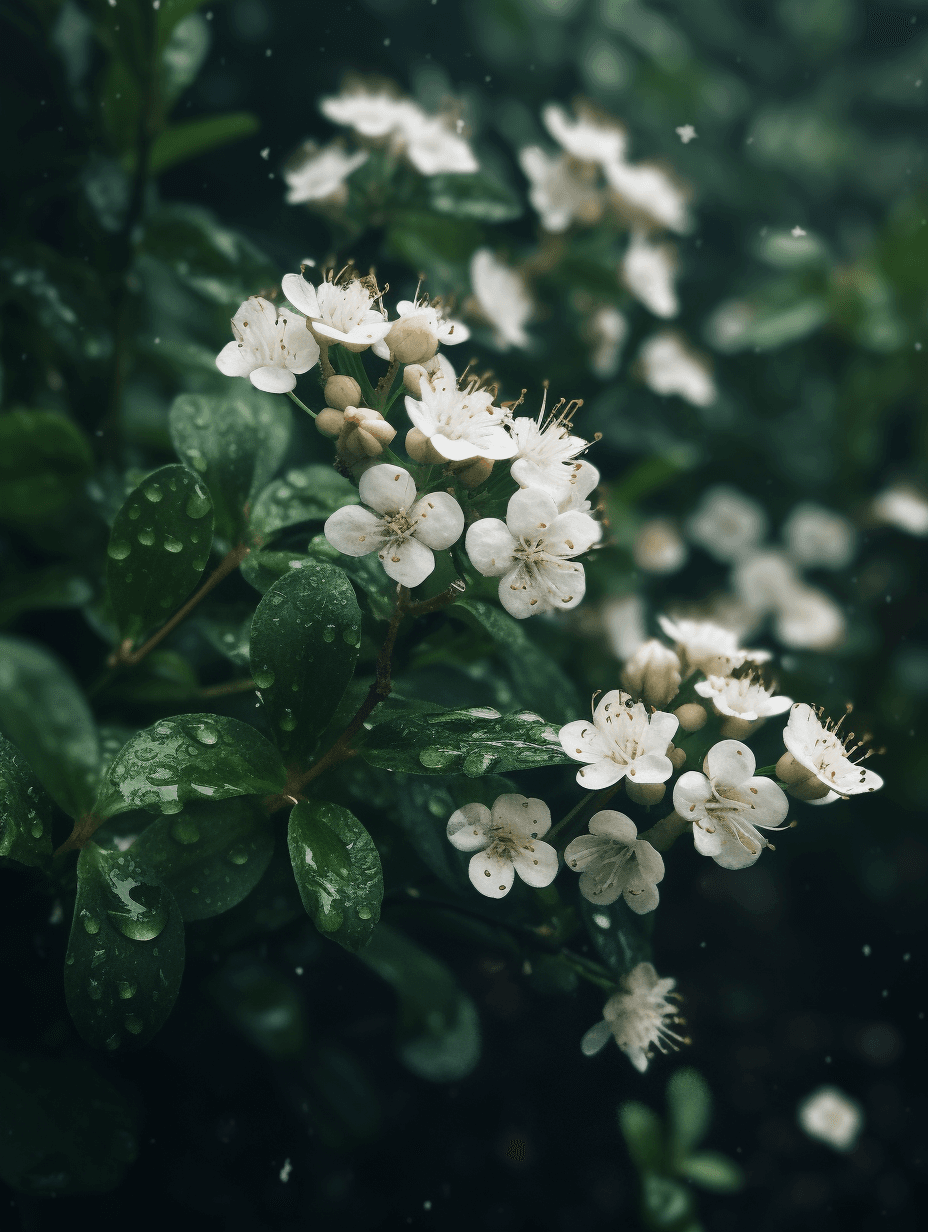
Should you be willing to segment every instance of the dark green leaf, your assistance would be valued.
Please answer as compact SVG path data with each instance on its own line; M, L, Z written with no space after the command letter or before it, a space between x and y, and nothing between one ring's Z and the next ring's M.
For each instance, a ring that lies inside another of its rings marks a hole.
M616 902L607 906L593 904L584 898L580 899L581 914L590 936L602 960L616 976L628 974L638 963L651 961L651 937L655 915L636 915L620 897Z
M0 414L0 520L10 525L26 527L53 517L66 508L92 469L93 460L89 444L80 428L66 417L55 412L18 410Z
M253 609L251 605L240 604L227 608L217 608L197 617L192 622L205 637L212 647L236 666L248 669L250 665L249 649L251 624L253 617Z
M13 1053L0 1051L0 1178L17 1192L44 1198L60 1195L105 1193L118 1185L138 1153L138 1118L128 1099L86 1061L73 1055L61 1060Z
M246 507L279 467L286 451L291 431L291 416L287 400L254 390L246 383L240 382L241 390L234 395L181 394L172 404L169 420L171 439L179 457L204 479L213 500L217 533L231 544L240 542L247 519Z
M659 1117L648 1106L636 1101L629 1101L622 1104L619 1109L619 1126L633 1160L639 1170L654 1169L660 1170L664 1165L665 1150L663 1128Z
M524 212L517 196L507 186L485 174L480 172L473 174L440 174L428 177L428 188L431 205L439 213L459 218L491 223L507 222L519 217Z
M310 750L330 719L353 675L359 649L361 617L354 591L341 569L331 566L308 563L281 578L268 590L255 612L250 641L252 675L264 698L266 713L286 762L297 761Z
M308 1074L311 1086L310 1113L324 1143L330 1148L343 1149L371 1138L380 1127L381 1115L376 1092L357 1059L344 1049L328 1045L314 1047Z
M107 579L110 602L122 637L134 641L147 630L165 621L194 589L208 561L212 543L213 521L211 496L195 474L182 465L174 464L154 472L131 493L114 519L108 550Z
M689 1155L705 1136L711 1118L712 1102L708 1084L698 1072L690 1068L685 1068L675 1072L668 1083L667 1098L672 1147L675 1157L681 1159Z
M149 825L133 846L132 852L157 874L173 895L185 921L199 920L218 915L234 907L251 892L263 875L273 854L273 835L266 815L255 799L239 797L213 803L191 803L173 817L161 817Z
M184 929L178 905L160 880L131 850L124 853L106 851L91 841L81 852L77 867L77 894L64 971L65 994L70 1014L81 1036L91 1045L109 1050L146 1044L169 1016L179 990L184 966Z
M256 116L245 111L211 116L179 123L164 130L154 142L150 162L151 174L156 175L179 163L190 159L217 147L250 135L258 130L260 125Z
M175 27L193 13L207 3L207 0L161 0L157 13L157 23L159 39L162 43L166 41Z
M678 1170L690 1180L705 1189L719 1193L734 1193L744 1186L744 1176L742 1170L736 1163L720 1153L707 1151L695 1154L682 1161Z
M367 944L379 919L383 890L383 876L378 852L367 831L348 809L319 800L299 803L291 812L288 830L289 849L297 885L306 910L320 931L352 952L356 952Z
M399 1003L399 1019L397 1027L397 1048L401 1061L417 1076L434 1082L455 1082L469 1074L479 1061L481 1044L479 1018L473 1001L458 986L450 970L442 963L398 932L382 923L358 957L395 989Z
M684 1229L684 1221L688 1221L693 1214L694 1200L690 1190L679 1182L668 1177L647 1172L642 1179L642 1189L643 1205L649 1219L650 1226L660 1229ZM688 1224L684 1232L689 1232Z
M161 55L161 78L162 92L169 107L189 85L194 82L208 54L210 43L209 27L205 20L195 12L178 21L165 43Z
M342 506L358 503L358 492L352 483L329 466L315 464L287 471L285 477L270 484L256 499L250 520L255 543L260 546L279 530L311 520L324 520Z
M360 752L371 765L414 774L453 774L461 771L469 777L556 765L568 764L570 760L561 748L556 729L539 716L526 712L503 716L490 708L475 708L438 714L405 716L377 725L367 738Z
M93 717L82 692L64 665L42 647L17 638L1 637L0 642L0 725L25 758L56 802L73 818L89 811L95 794L100 758L98 735Z
M51 832L52 804L22 754L9 742L0 737L0 856L11 858L25 865L41 867L49 862L52 853Z
M306 1026L301 1000L291 985L275 971L262 964L230 960L212 983L213 994L248 1041L267 1055L278 1059L296 1057L305 1047Z
M263 595L278 580L306 564L311 563L312 559L305 553L297 551L266 551L252 550L243 560L240 571L244 579Z
M192 714L163 719L132 737L116 757L105 774L95 810L98 816L109 817L133 808L159 809L166 814L178 813L186 802L222 799L280 791L287 777L276 748L251 726L233 718L208 714Z

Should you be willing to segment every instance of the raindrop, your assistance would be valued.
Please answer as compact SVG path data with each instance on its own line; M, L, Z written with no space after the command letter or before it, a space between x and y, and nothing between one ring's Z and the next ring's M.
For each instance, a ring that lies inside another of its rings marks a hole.
M168 917L164 894L158 887L114 878L110 882L115 897L119 900L118 905L108 910L108 914L115 927L127 938L139 941L148 941L157 937L165 927Z
M357 908L357 914L360 919L365 920L369 920L372 914L371 909L366 906L362 905Z
M98 981L92 978L88 980L87 988L88 994L92 1000L97 1001L101 1000L103 993L102 987Z
M248 862L249 854L245 847L235 846L227 853L227 857L230 862L236 865L242 865Z
M273 686L275 679L275 674L269 670L263 670L254 673L255 684L261 689L267 689Z
M128 1015L124 1020L124 1025L126 1029L133 1034L137 1035L141 1033L143 1029L143 1022L137 1017L133 1015Z
M137 520L141 513L141 508L137 505L133 505L128 510L128 517L132 520Z
M168 782L173 777L173 773L169 768L162 766L154 766L147 773L148 778L153 782L161 784Z
M163 497L163 493L161 487L154 482L142 490L146 498L153 503L157 503L161 501Z
M114 1050L118 1048L120 1041L118 1033L113 1034L105 1040L105 1045L108 1050Z
M280 719L278 725L284 731L289 732L294 730L297 724L292 711L289 708L284 710L283 715Z
M298 682L294 681L291 685L291 692L299 692L299 686Z
M327 625L323 630L322 635L324 642L330 643L335 639L335 627L332 625Z
M458 756L457 751L432 746L422 750L419 755L419 759L423 766L430 768L442 768L454 762Z
M139 542L146 546L150 546L154 544L155 538L154 532L150 529L147 528L140 531L137 536Z
M117 982L117 986L120 998L128 1000L132 998L136 993L137 989L137 985L125 980L121 980Z
M175 814L180 812L183 807L183 803L175 797L160 800L160 809L163 814Z
M353 627L347 627L342 629L342 636L345 643L351 646L357 646L360 640L358 630Z
M131 545L124 541L111 540L108 547L108 553L109 557L115 560L124 560L130 553L131 549Z
M204 516L211 509L211 502L207 491L198 484L197 484L187 502L186 507L186 514L193 519L198 519Z
M193 737L202 744L208 746L215 745L219 738L219 733L215 728L206 723L201 723L194 726L192 730Z
M91 935L98 934L100 927L100 923L95 917L84 911L82 914L82 921L86 932Z
M42 823L35 820L31 826L31 833L33 838L38 839L42 837L43 831Z
M165 536L164 547L167 551L177 554L183 550L183 546L182 542L170 536Z
M173 838L179 843L183 845L190 845L195 843L199 840L200 835L196 825L189 821L179 817L171 826L171 833Z

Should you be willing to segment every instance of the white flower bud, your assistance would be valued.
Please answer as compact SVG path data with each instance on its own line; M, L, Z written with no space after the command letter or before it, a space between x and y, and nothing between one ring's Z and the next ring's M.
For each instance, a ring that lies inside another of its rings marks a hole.
M422 321L412 318L400 320L393 325L384 340L391 353L401 364L420 364L434 357L438 347L438 338Z
M380 413L366 408L348 407L343 414L343 428L339 436L337 448L340 456L349 461L367 457L376 457L382 453L384 445L391 442L396 432L395 428L386 422Z
M341 410L358 406L361 400L361 390L358 382L348 375L334 375L325 382L324 394L328 406Z
M663 798L666 792L666 783L637 783L626 778L625 783L626 793L631 801L644 805L651 805L659 803Z
M776 764L776 776L784 785L788 793L796 799L803 801L810 801L823 798L829 791L828 785L820 780L813 772L789 752L785 752Z
M684 749L676 747L671 743L668 747L667 755L671 761L676 771L680 771L686 763L687 755Z
M641 697L649 705L663 707L677 695L681 681L680 662L675 652L656 639L650 639L639 646L625 664L621 677L623 687L632 695Z
M407 434L405 441L406 453L416 462L422 464L436 464L447 463L447 459L437 451L423 432L417 428L411 428Z
M688 732L694 732L699 730L705 725L707 718L707 713L704 707L696 703L687 703L677 708L674 713L678 720L681 729Z
M489 458L475 458L469 460L464 464L452 468L463 486L468 489L476 488L488 478L493 469L494 461Z
M316 417L315 424L317 430L325 436L334 438L339 436L344 428L344 412L326 406Z
M765 722L763 718L751 720L738 716L724 716L720 728L721 737L744 740Z

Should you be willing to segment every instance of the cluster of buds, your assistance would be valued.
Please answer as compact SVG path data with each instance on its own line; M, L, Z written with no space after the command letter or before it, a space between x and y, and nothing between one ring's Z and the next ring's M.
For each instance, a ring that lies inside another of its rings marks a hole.
M357 382L349 376L335 375L326 380L325 395L328 404L316 417L316 427L324 435L336 439L338 456L348 464L379 456L396 435L396 429L386 421L379 412L358 405L361 400L361 391Z

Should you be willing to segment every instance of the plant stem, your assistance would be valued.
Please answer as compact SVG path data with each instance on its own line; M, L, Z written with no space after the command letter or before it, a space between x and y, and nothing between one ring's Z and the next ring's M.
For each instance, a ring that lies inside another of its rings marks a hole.
M399 366L399 360L392 356L388 368L378 383L374 392L374 400L377 405L371 408L383 413L387 407L387 403Z
M647 840L657 851L666 851L671 847L678 837L691 827L692 823L673 811L648 830L638 835L639 839Z
M287 391L287 395L298 407L304 411L314 419L317 417L317 413L313 411L309 408L297 397L293 391Z
M549 831L543 836L545 842L549 842L558 833L579 813L583 810L586 805L592 804L594 813L600 806L608 801L621 788L621 781L614 785L603 789L593 795L588 794L584 797Z
M243 679L203 688L196 693L197 697L203 699L223 696L252 691L258 687L253 679Z

